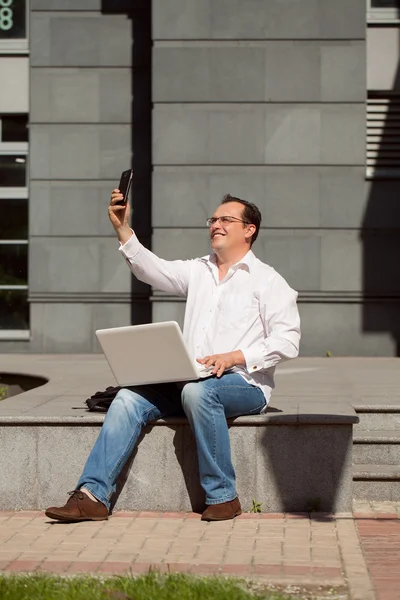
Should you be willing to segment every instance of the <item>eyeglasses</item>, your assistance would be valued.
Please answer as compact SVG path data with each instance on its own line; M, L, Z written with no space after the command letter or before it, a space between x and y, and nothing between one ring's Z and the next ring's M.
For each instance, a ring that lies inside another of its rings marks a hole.
M208 218L206 221L207 226L210 227L219 221L222 225L226 225L235 222L239 222L247 224L252 224L248 222L238 218L231 216L222 216L220 217L216 217Z

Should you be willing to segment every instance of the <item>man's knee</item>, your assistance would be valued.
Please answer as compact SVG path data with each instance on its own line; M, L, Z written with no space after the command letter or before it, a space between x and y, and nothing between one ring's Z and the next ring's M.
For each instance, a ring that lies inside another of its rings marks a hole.
M190 382L185 385L182 391L182 404L185 414L193 414L213 402L213 394L205 387L204 382Z
M115 416L126 415L125 416L140 418L142 412L143 412L141 404L143 404L143 399L137 394L128 389L123 388L118 392L113 401L108 412L115 417Z
M119 390L110 406L114 409L125 409L131 405L133 400L132 397L132 392L124 388L120 389L122 390Z

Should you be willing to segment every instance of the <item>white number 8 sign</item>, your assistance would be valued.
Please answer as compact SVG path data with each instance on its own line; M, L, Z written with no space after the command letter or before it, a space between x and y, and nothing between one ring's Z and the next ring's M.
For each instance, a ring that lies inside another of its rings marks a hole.
M11 7L13 3L13 0L0 0L0 30L6 31L10 30L13 26L13 12Z

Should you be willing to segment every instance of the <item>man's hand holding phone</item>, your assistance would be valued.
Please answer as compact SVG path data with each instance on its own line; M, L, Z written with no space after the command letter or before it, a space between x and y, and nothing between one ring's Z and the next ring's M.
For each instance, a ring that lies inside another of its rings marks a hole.
M129 199L128 201L130 185L133 175L133 171L124 171L121 176L120 186L112 191L110 203L108 210L110 220L117 234L119 240L123 245L129 240L132 235L132 231L129 224L130 208Z

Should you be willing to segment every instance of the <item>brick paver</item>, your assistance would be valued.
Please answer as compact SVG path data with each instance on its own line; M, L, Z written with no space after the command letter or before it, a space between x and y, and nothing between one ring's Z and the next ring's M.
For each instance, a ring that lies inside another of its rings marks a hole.
M384 502L386 503L369 503L357 504L355 515L357 526L366 563L373 582L377 600L400 600L400 503Z
M74 574L86 572L97 573L145 573L151 568L164 572L183 572L197 574L221 574L260 578L279 583L326 584L343 588L346 583L337 540L337 519L329 515L314 515L311 519L305 514L245 514L232 521L217 523L203 523L197 514L180 513L118 512L108 521L73 524L53 524L42 512L0 512L0 570L7 572L29 571Z
M212 574L233 575L252 578L279 584L327 585L348 591L348 600L400 600L400 503L356 503L354 513L326 514L245 514L232 521L217 523L203 523L198 514L188 513L117 512L108 521L71 524L56 524L47 519L42 512L0 512L0 572L47 572L69 574L87 573L110 574L132 573L139 574L155 569L162 573L179 572L206 575Z

